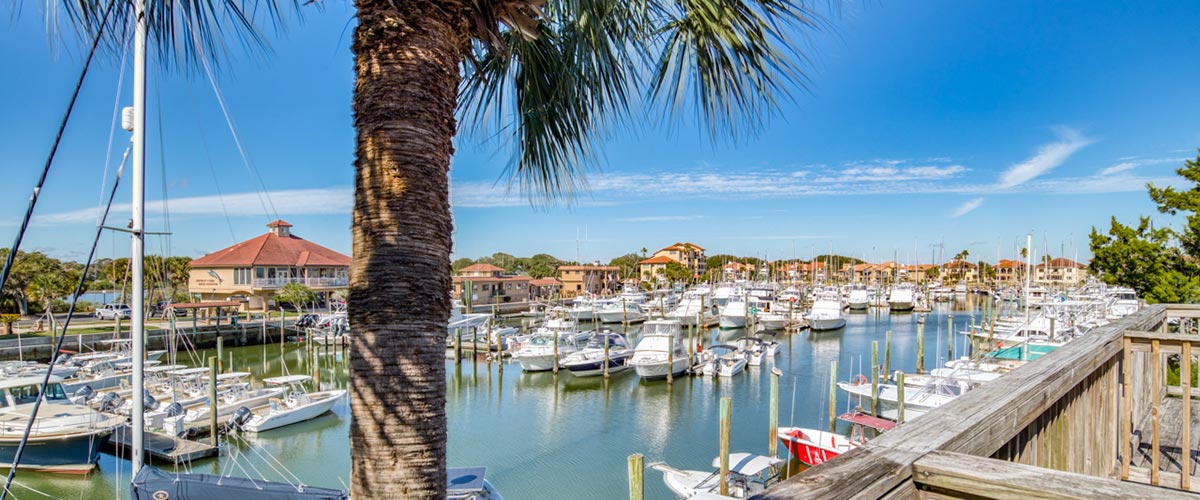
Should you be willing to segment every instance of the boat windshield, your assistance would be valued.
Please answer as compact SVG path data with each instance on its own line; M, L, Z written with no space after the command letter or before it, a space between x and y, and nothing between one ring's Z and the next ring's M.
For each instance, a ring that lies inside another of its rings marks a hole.
M588 343L586 347L603 349L605 346L605 339L608 338L608 345L610 349L624 347L625 343L617 335L596 335Z
M553 337L548 335L540 335L533 337L530 341L530 345L539 346L545 346L553 344Z
M8 389L16 405L32 403L36 400L40 386L39 384L32 384L22 386L12 387ZM68 399L60 384L52 383L47 386L45 397L46 401L66 400Z

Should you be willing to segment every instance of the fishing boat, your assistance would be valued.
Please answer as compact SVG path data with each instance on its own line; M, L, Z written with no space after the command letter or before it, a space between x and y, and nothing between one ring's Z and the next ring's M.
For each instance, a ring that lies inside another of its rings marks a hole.
M787 308L776 304L774 311L766 310L761 310L756 313L756 323L764 330L782 330L788 327L789 321L787 313Z
M906 420L911 420L960 396L971 389L971 384L964 380L942 377L930 378L922 387L906 387L904 396ZM859 375L850 381L837 383L840 389L864 399L870 399L872 395L870 381L863 375ZM894 384L878 384L877 400L895 408L899 400L898 386ZM885 416L898 416L898 410L881 412Z
M712 303L708 296L708 288L697 288L684 293L683 297L675 308L668 312L667 317L678 321L681 326L689 326L696 325L698 319L704 325L709 325L716 320L719 313L716 305Z
M681 374L689 368L687 352L683 339L680 321L676 319L652 320L645 323L641 337L629 362L641 378L645 380L663 379L669 374L673 376Z
M888 305L891 311L902 312L911 311L914 309L916 300L914 290L911 286L905 285L898 285L891 290L888 299Z
M719 325L720 329L726 329L745 328L749 314L749 306L744 297L733 297L724 306L720 308Z
M864 310L868 308L870 304L870 298L867 289L861 285L857 285L850 290L849 292L847 301L849 310Z
M810 467L816 466L852 449L859 447L867 441L865 429L870 428L880 432L888 431L897 426L894 422L857 411L840 415L838 419L852 424L849 436L810 428L785 427L777 429L777 437L797 460Z
M817 298L814 303L810 312L807 316L809 327L812 331L823 331L836 330L842 328L847 324L842 310L843 308L841 300L836 291L823 291Z
M532 335L519 349L512 354L512 358L518 362L524 371L529 372L546 371L554 369L557 361L579 350L575 333L555 330L540 330Z
M731 453L729 457L728 498L746 499L763 492L770 485L778 480L778 466L783 463L782 459L746 453ZM676 469L660 462L651 464L650 467L663 473L663 482L680 499L694 498L698 495L720 493L720 457L715 457L711 464L716 470L712 472Z
M461 468L447 468L447 492L446 499L451 500L503 500L501 494L485 479L486 467L463 467Z
M747 364L747 353L735 345L715 345L706 350L702 358L702 375L709 376L731 377L743 371Z
M45 379L45 375L0 379L0 398L3 406L0 410L0 467L11 467L16 452L28 427L30 431L18 468L38 471L77 474L87 473L95 467L102 447L106 444L115 428L125 423L123 417L101 413L84 404L71 403L59 377L51 375L45 387L44 397L32 426L29 425L32 410Z
M595 313L601 323L638 323L647 320L647 314L643 309L641 303L625 301L626 302L614 301L606 305Z
M561 361L560 366L569 370L572 375L583 377L603 375L606 363L609 374L618 373L629 368L627 362L633 355L633 350L624 335L607 331L594 334L582 350L568 355Z
M269 386L290 387L285 397L276 399L270 399L265 411L255 412L255 408L249 408L255 414L239 428L247 432L257 433L313 419L331 410L333 405L345 398L347 390L339 390L307 392L302 384L312 379L307 375L290 375L264 379L263 383Z

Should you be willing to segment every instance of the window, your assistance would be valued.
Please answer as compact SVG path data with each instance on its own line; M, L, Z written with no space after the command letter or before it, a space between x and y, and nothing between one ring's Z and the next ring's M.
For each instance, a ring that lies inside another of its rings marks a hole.
M255 276L257 279L261 279L265 278L265 272L264 268L260 267L256 267L255 270Z

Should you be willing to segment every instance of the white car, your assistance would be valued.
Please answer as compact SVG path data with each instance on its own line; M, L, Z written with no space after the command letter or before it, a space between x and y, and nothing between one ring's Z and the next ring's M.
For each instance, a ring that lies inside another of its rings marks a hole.
M105 319L114 320L119 318L123 319L127 319L131 318L132 310L127 304L107 304L95 310L95 317L99 319Z

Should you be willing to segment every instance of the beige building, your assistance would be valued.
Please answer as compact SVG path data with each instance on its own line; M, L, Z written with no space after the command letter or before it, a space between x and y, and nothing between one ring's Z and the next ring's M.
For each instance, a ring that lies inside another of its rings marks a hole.
M1034 278L1036 282L1043 285L1069 287L1076 286L1086 281L1087 277L1087 266L1069 259L1059 257L1042 263L1035 266Z
M664 269L668 260L678 262L692 272L693 276L703 275L707 270L707 259L704 248L689 242L676 243L657 251L649 258L639 262L639 275L644 277L649 276L654 280L659 269Z
M620 266L604 266L595 264L593 265L565 265L558 268L558 278L561 283L561 292L563 297L572 297L584 294L591 294L604 295L620 289L621 284L619 275L620 271Z
M273 295L287 283L302 283L322 295L347 288L350 257L299 237L291 233L292 225L282 220L276 220L267 225L269 231L262 235L192 260L188 283L189 293L205 301L240 299L251 309L260 309L270 302Z
M953 260L946 263L941 266L940 277L943 283L972 282L978 281L979 277L978 265L962 260Z
M528 301L530 297L530 287L531 277L522 275L503 275L504 269L490 264L475 264L461 269L452 279L453 288L452 297L465 301L464 296L465 291L469 291L472 306Z
M995 267L996 274L995 281L998 284L1016 285L1024 282L1026 263L1015 260L1001 259Z

